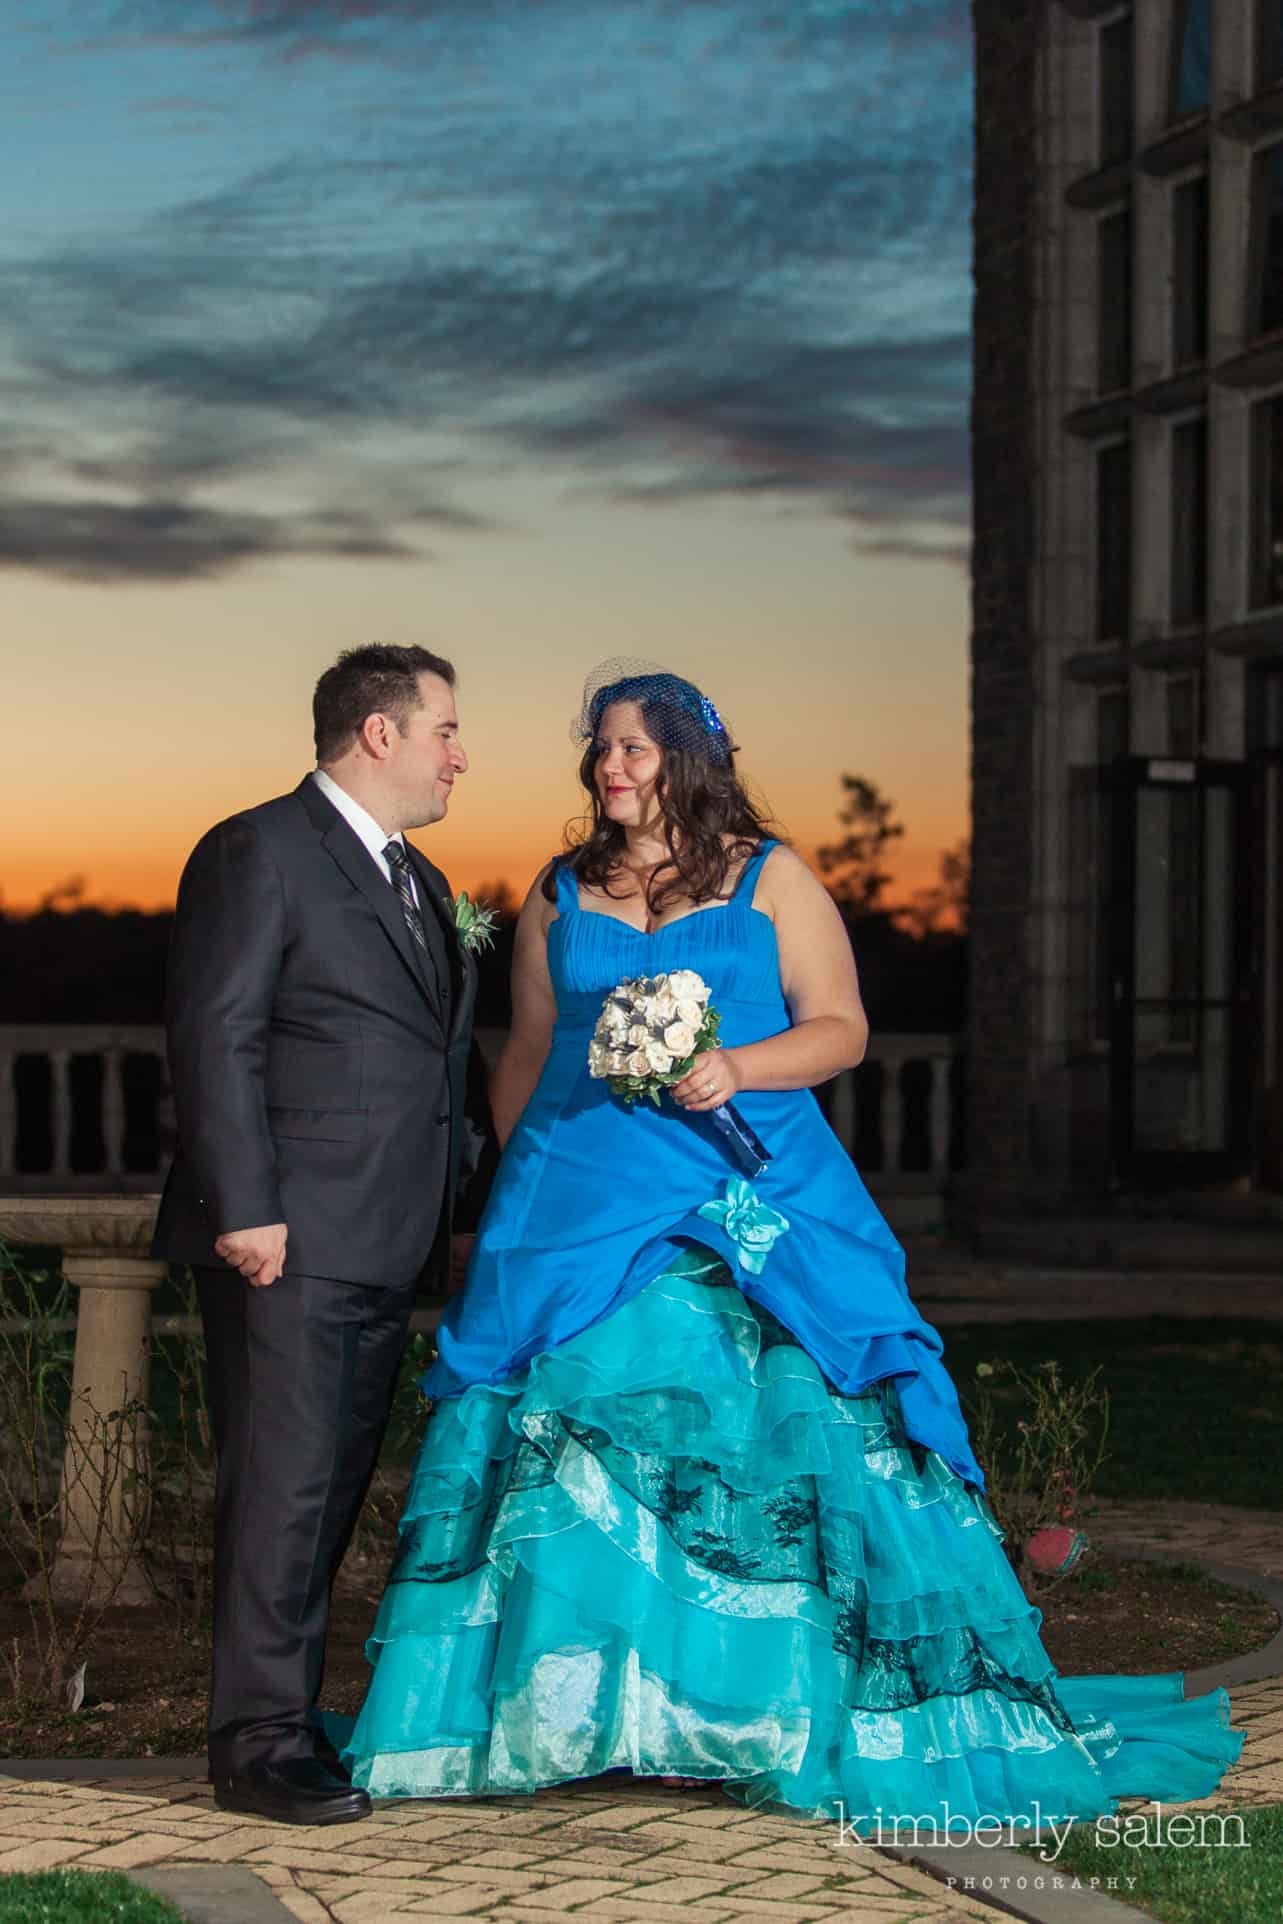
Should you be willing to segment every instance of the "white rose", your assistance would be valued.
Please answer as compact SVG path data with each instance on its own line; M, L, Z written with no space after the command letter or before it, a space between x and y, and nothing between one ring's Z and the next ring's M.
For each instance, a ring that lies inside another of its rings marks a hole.
M589 1045L588 1059L590 1075L595 1078L604 1078L611 1072L610 1067L611 1058L610 1053L603 1042L595 1039Z
M665 1075L672 1069L673 1057L669 1050L653 1038L648 1044L645 1052L650 1070L656 1074Z
M631 1057L628 1050L624 1049L610 1054L608 1072L611 1076L623 1076L630 1073L628 1066Z
M662 1028L675 1019L678 1013L677 999L667 987L652 997L648 1010L648 1017Z
M668 979L668 986L677 1001L691 1000L703 1007L708 1003L711 992L696 972L689 970L672 971Z
M675 1058L684 1058L693 1052L696 1038L695 1028L689 1024L679 1021L671 1024L664 1032L663 1043Z
M703 1023L705 1014L704 1007L696 1000L687 997L676 1004L676 1020L689 1026L697 1033Z
M625 1034L629 1025L629 1019L627 1011L613 1000L608 1003L603 1011L599 1026L604 1026L606 1032L613 1037Z
M650 1039L650 1031L644 1023L636 1023L627 1030L627 1040L634 1050L643 1049Z
M638 1048L626 1058L626 1066L624 1073L632 1076L645 1077L651 1073L651 1067L646 1049Z

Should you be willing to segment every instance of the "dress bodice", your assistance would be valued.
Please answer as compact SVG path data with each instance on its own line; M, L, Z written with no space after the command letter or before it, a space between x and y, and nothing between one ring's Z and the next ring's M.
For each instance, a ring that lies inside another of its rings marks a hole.
M604 998L621 980L679 969L695 970L712 990L712 1005L722 1014L724 1040L742 1042L779 1031L789 1021L780 983L777 940L772 919L752 904L762 866L777 843L767 839L747 863L730 898L722 906L694 909L648 934L608 913L580 906L577 878L566 863L557 867L557 916L548 933L548 964L558 1007L557 1041L581 1040L581 1031L596 1024Z

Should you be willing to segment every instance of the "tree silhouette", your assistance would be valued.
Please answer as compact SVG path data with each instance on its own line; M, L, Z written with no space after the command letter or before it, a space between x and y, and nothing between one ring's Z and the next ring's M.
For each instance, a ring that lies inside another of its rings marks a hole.
M896 805L882 794L876 784L859 775L844 773L840 779L846 797L839 811L839 823L848 831L840 842L819 847L817 859L832 896L855 918L883 913L880 899L893 878L882 865L889 843L904 835L904 825L893 818Z
M939 876L936 884L916 891L908 904L896 913L896 920L918 940L947 929L964 935L968 932L971 879L971 856L969 839L961 838L952 849L942 851L939 860Z

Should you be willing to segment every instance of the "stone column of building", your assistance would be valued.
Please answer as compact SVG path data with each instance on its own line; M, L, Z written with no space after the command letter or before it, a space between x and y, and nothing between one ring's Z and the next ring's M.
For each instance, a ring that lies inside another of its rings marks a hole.
M976 184L974 230L974 337L972 431L974 542L971 679L973 854L968 1062L970 1171L964 1197L979 1210L1026 1175L1029 1166L1030 920L1032 875L1034 640L1031 630L1032 569L1035 539L1031 397L1035 286L1037 162L1036 91L1040 6L1033 0L973 0L976 59Z

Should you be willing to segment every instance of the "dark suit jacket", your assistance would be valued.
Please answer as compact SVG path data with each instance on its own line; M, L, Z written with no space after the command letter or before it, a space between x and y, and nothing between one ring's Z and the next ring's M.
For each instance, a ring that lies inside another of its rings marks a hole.
M408 844L422 912L452 980L444 1008L405 925L397 896L366 848L312 780L306 778L293 793L234 816L211 829L193 851L180 883L170 955L167 1006L169 1064L176 1105L177 1150L162 1201L152 1253L182 1263L217 1264L212 1242L222 1231L286 1222L288 1271L373 1285L398 1286L434 1267L443 1253L463 1139L464 1097L476 971L459 943L445 876Z

